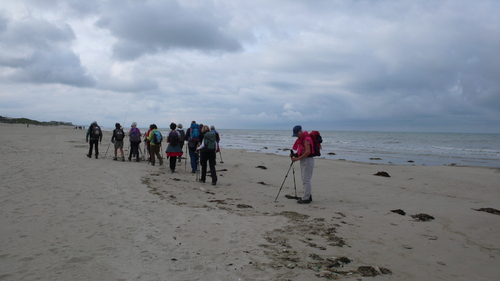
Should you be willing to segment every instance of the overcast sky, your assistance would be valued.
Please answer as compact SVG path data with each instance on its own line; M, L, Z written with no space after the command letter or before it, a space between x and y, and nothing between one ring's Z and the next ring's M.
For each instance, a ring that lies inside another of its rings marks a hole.
M134 120L143 128L153 123L166 128L171 122L182 123L187 127L192 120L221 128L290 129L300 123L306 129L337 130L481 132L500 133L500 1L492 0L254 0L171 1L166 0L2 0L0 6L0 116L24 117L45 121L67 121L86 126L96 119L102 126L113 126L118 121L128 128Z

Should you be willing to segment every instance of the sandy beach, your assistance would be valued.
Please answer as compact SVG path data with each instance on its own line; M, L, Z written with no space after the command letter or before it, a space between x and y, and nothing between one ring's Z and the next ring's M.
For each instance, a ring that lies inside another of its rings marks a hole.
M291 163L288 157L229 149L222 150L223 162L217 157L218 184L200 183L182 161L177 173L170 173L167 160L163 166L150 166L146 162L112 161L113 147L104 156L112 134L107 131L100 147L100 159L87 158L88 146L85 142L85 131L66 127L52 127L0 124L1 134L0 243L0 280L315 280L500 280L500 215L494 211L500 209L500 169L450 166L404 166L357 163L316 158L313 180L313 203L299 206L295 200L286 198L302 194L299 163L293 164L276 203L276 197ZM387 172L391 177L375 176L380 171ZM124 150L128 156L128 143Z

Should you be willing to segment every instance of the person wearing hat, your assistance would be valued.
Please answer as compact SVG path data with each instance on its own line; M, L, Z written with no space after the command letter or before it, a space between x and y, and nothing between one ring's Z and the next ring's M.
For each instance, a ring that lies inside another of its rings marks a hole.
M183 128L183 125L179 123L177 126L177 131L179 132L180 136L180 145L182 151L184 143L186 133L185 132ZM178 157L178 162L181 163L181 158L183 157Z
M312 154L313 147L312 149L313 141L309 135L308 131L303 131L301 126L299 124L293 128L293 133L292 137L298 137L294 144L291 153L292 161L300 161L301 175L302 182L303 186L303 197L296 202L302 204L308 204L312 202L312 184L311 182L313 173L314 163L314 159L311 154ZM293 152L295 149L296 153Z
M139 129L137 128L137 124L138 123L134 122L131 124L131 128L129 132L130 147L130 151L128 159L130 162L135 154L136 159L136 163L140 161L139 154L139 146L141 142L141 133Z
M113 160L117 162L117 153L119 149L121 153L121 160L124 161L124 155L123 146L125 134L119 123L115 123L115 130L114 128L113 133L111 141L114 145L114 156Z

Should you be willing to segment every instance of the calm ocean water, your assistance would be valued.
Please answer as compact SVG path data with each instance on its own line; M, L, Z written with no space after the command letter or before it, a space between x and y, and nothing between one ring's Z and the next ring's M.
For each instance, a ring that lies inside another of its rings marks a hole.
M450 165L500 167L500 134L436 133L371 132L321 131L323 141L322 157L329 159L342 159L359 162L410 165ZM289 155L289 151L283 150L291 148L295 140L292 136L291 130L226 130L219 130L221 137L221 148L231 148L246 149L253 152L272 153L279 155Z

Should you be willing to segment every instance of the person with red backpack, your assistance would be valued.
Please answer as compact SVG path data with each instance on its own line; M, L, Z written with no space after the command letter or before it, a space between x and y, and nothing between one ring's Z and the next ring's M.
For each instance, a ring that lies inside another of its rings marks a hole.
M313 172L314 164L314 160L313 156L319 152L314 150L314 142L313 140L307 131L303 131L301 126L299 124L293 128L293 133L292 137L298 137L294 144L291 153L291 157L293 162L300 161L301 173L301 177L303 185L303 197L296 202L302 204L308 204L312 202L312 183L311 183ZM295 149L296 153L293 152Z

